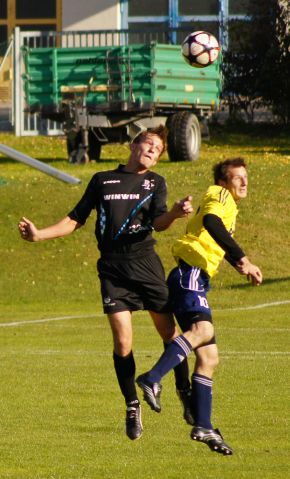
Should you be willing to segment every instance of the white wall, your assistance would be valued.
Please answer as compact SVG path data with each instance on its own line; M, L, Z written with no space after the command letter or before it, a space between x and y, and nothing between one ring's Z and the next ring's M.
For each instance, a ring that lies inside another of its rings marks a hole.
M119 0L62 0L62 28L64 31L73 30L92 30L115 29L120 29L120 25Z

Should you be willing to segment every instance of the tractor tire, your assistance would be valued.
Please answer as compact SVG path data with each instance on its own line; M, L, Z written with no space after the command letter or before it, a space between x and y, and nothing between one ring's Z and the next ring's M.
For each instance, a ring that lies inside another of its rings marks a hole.
M176 162L179 161L195 161L198 159L201 145L201 132L198 118L193 114L187 111L183 111L174 114L169 117L166 123L168 130L168 154L170 161Z

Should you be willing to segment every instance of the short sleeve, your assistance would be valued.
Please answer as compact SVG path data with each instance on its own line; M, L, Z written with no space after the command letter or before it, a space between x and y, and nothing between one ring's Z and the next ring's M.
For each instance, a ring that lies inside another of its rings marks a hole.
M150 209L150 215L152 219L152 220L157 217L167 212L167 188L165 180L162 176L156 175L155 186Z
M96 208L97 201L98 195L98 178L95 174L90 181L82 197L75 207L71 211L68 216L72 219L83 225L86 221L90 214L92 210Z

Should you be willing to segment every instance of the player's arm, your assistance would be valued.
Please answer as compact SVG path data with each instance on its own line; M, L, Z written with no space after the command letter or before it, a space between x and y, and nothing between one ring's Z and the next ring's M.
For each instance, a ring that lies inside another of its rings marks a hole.
M175 219L180 218L187 217L193 210L192 203L191 205L192 197L188 196L180 201L175 202L170 210L155 218L154 219L152 225L156 231L162 231L167 229L175 220Z
M240 274L247 275L249 279L251 279L253 285L259 285L262 281L262 274L260 270L257 266L252 264L238 244L232 237L225 227L220 217L213 214L206 214L203 219L203 224L209 233L216 242L225 252L225 258Z
M27 241L34 242L52 239L69 235L86 223L86 220L95 206L95 199L98 188L98 183L97 185L98 178L96 173L91 179L81 199L72 211L65 217L55 224L39 230L32 221L24 217L19 222L18 227L21 237Z
M23 239L31 242L35 242L44 240L53 239L59 237L67 236L77 229L82 225L75 220L70 218L71 217L67 216L55 224L42 229L38 229L33 222L26 218L22 217L18 225L18 227L20 234Z

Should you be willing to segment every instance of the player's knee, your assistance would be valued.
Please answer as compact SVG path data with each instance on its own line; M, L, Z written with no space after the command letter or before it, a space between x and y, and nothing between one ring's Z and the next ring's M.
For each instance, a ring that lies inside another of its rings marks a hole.
M214 370L215 370L219 363L219 359L218 352L216 351L207 351L203 348L202 347L196 351L197 353L197 359L196 364L200 372L201 372L207 376L212 376Z
M209 343L213 338L214 336L214 329L212 323L206 321L202 321L198 323L197 322L198 333L200 336L202 340L202 343L205 344Z
M174 339L180 335L180 334L174 324L173 326L169 327L165 330L164 330L160 333L162 338L165 343L169 344Z
M219 363L219 359L218 354L214 355L211 355L211 356L207 358L207 363L208 367L210 367L213 371L217 367Z
M131 351L132 350L132 346L131 342L126 341L119 338L114 338L114 352L119 356L124 357L128 355Z

